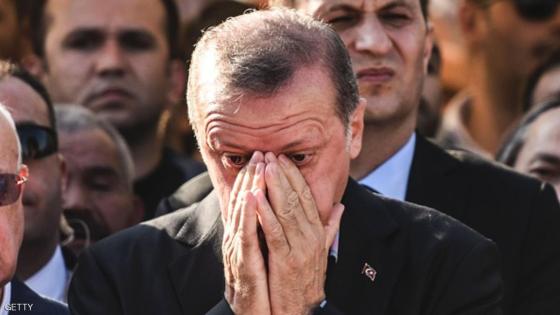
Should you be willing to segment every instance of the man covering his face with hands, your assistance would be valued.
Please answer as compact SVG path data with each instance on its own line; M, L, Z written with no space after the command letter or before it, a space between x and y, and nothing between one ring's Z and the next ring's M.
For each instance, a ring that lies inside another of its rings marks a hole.
M488 240L454 220L433 210L381 197L370 192L349 178L350 160L360 153L365 101L359 98L356 83L344 44L333 30L324 24L290 10L284 9L249 13L229 20L205 33L194 53L190 71L187 97L190 117L214 190L199 203L138 226L99 242L84 252L74 275L69 295L70 309L77 314L117 313L122 314L442 314L499 313L501 282L495 246Z

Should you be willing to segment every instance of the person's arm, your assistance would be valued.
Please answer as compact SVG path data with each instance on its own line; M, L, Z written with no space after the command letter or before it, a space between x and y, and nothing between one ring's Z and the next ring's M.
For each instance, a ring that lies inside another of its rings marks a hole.
M115 289L111 284L105 273L101 269L94 255L91 250L85 249L80 256L77 267L72 277L68 294L68 303L71 314L76 315L116 314L122 314L123 311L118 300L118 295Z
M514 296L512 310L513 314L560 314L560 230L557 226L560 222L560 209L556 195L552 187L548 184L540 189L531 205L531 215L521 257L521 265L520 276L516 296Z

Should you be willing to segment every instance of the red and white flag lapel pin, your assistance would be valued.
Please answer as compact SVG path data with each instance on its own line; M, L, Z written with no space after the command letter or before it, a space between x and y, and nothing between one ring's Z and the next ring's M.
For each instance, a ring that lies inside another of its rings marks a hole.
M371 282L374 282L377 274L377 271L367 263L364 264L364 265L361 273L363 274L371 280Z

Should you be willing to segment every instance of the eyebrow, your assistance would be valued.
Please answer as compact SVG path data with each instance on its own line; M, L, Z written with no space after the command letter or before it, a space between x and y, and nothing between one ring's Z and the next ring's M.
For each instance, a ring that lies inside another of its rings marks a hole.
M106 37L107 32L101 28L95 27L80 27L73 30L67 34L66 39L79 35L95 36L100 37ZM119 29L116 33L119 38L123 36L135 36L150 40L155 42L155 37L149 32L144 29L140 28L125 28Z
M543 161L547 163L554 164L560 164L560 157L557 156L549 153L543 152L539 152L541 153L537 153L534 158L531 159L531 163L533 163L537 161Z
M241 151L247 152L251 152L256 151L242 145L220 140L218 143L226 147L229 147L237 149ZM280 151L283 152L289 151L310 141L308 140L298 139L300 140L293 141L282 147Z
M344 11L357 11L362 8L360 7L359 7L343 3L341 4L336 4L326 9L325 12L330 12L339 10ZM379 9L377 10L387 10L391 9L395 7L399 7L404 6L408 8L411 8L411 4L409 3L405 0L395 0L384 5Z

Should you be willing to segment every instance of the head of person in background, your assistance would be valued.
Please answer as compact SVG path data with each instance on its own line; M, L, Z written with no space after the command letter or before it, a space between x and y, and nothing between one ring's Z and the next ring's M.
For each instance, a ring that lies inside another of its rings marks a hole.
M19 254L17 273L18 277L26 282L34 291L57 300L64 300L66 284L69 279L69 262L65 261L60 246L60 223L62 212L62 190L65 171L65 164L58 150L53 106L47 93L42 84L21 68L6 62L0 62L0 98L8 110L12 113L21 144L23 161L33 175L29 180L23 195L25 222L24 238Z
M472 150L494 155L508 130L523 114L523 91L528 78L541 62L553 54L560 46L560 2L548 0L507 0L503 1L487 0L464 0L460 9L460 21L468 54L469 80L465 89L469 96L461 101L463 115L461 120L469 140L473 141Z
M353 69L357 79L360 95L367 100L362 153L352 162L351 175L357 179L362 179L413 140L424 78L426 74L432 48L431 30L426 20L427 4L425 0L405 0L401 1L387 0L376 1L372 0L304 0L300 1L288 0L271 0L269 4L273 6L287 6L329 23L343 40L352 60Z
M183 182L202 171L200 164L174 154L164 148L164 135L167 113L181 98L184 90L185 76L183 61L179 59L177 34L179 29L177 12L174 0L86 0L82 1L64 0L39 0L33 11L34 50L40 59L32 69L44 83L55 102L83 105L115 126L127 141L135 163L135 192L145 201L146 219L151 218L159 200L170 194Z
M8 110L0 102L0 218L0 260L0 302L7 293L4 289L14 276L16 269L19 249L23 238L24 222L24 215L21 195L23 190L24 183L27 179L28 173L27 167L21 163L21 149L16 131L14 122Z
M507 165L512 167L520 172L534 176L553 185L560 200L560 97L556 97L534 106L532 110L523 118L519 124L512 132L500 150L497 156L497 160Z
M118 231L131 226L140 222L144 215L141 201L133 193L134 166L131 154L125 141L113 126L87 109L76 105L57 106L55 108L59 145L59 150L66 162L67 168L67 177L63 191L63 207L65 215L74 232L74 240L68 245L75 253L79 253L84 247Z
M543 103L545 101L554 98L560 98L560 51L559 51L543 63L529 78L525 92L524 99L524 110L529 111L534 105Z
M31 53L31 43L29 31L29 26L27 17L27 13L33 0L2 0L0 3L0 59L3 59L15 61L21 61L23 57L30 53Z

